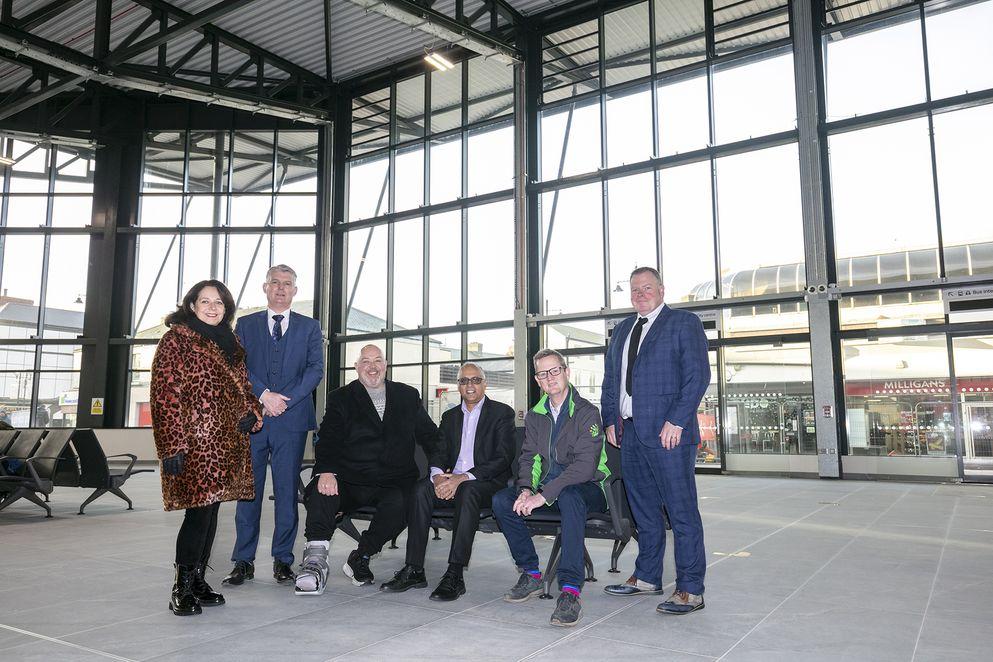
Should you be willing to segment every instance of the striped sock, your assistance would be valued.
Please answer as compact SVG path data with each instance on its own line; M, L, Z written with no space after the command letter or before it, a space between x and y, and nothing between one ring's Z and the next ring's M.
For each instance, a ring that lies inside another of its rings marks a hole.
M561 590L565 593L569 593L579 598L581 592L579 587L572 585L568 584L564 584Z
M542 574L539 570L526 570L525 572L531 576L533 578L537 580L541 580Z

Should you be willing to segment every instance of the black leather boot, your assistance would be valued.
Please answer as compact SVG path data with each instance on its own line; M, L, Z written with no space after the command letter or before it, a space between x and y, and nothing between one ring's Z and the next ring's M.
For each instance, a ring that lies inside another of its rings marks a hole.
M203 612L199 601L194 594L192 588L195 575L195 566L175 564L175 581L172 592L169 608L175 615L180 616L198 615Z
M215 606L225 604L225 600L222 594L215 592L205 580L205 575L206 563L202 562L194 567L194 575L191 588L193 594L202 606Z

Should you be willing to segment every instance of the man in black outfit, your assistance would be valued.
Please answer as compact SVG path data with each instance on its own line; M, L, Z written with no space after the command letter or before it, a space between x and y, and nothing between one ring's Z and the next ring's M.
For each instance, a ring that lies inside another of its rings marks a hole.
M376 512L369 527L362 535L357 549L351 552L342 570L358 586L373 583L374 577L369 568L369 559L404 529L408 497L420 475L414 457L415 443L420 444L428 456L435 450L438 429L424 410L417 389L385 379L387 365L381 350L375 344L363 347L355 364L359 379L329 393L316 447L313 477L305 492L306 518L305 536L307 541L301 569L296 578L296 595L321 595L325 589L328 572L328 552L338 513L351 511L364 506L375 506Z
M490 506L492 495L506 486L511 473L510 466L515 452L514 435L514 411L510 406L485 398L486 378L483 369L470 361L461 367L458 377L461 406L450 409L442 415L440 442L430 457L430 478L418 482L410 505L405 565L392 579L381 586L381 590L395 592L427 587L424 560L433 508L454 508L454 522L448 569L429 599L450 602L465 593L463 570L468 564L481 508Z

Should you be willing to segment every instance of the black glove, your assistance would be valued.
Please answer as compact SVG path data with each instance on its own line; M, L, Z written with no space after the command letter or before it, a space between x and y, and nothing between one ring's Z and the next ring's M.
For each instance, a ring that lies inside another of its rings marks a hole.
M256 415L252 412L249 412L238 421L238 431L244 434L251 433L253 428L258 420Z
M173 456L162 460L162 472L166 475L176 476L182 473L185 459L185 452L181 452Z

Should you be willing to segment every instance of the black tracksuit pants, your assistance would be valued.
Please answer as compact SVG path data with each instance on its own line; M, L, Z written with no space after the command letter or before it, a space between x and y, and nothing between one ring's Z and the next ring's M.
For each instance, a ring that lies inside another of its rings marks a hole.
M369 556L380 552L384 545L396 537L406 525L407 503L412 485L387 486L360 485L337 479L338 495L322 495L317 488L319 476L314 476L305 491L305 503L307 512L305 528L306 541L330 540L335 530L338 513L348 513L362 507L371 506L377 509L367 530L361 534L358 550L361 554Z

